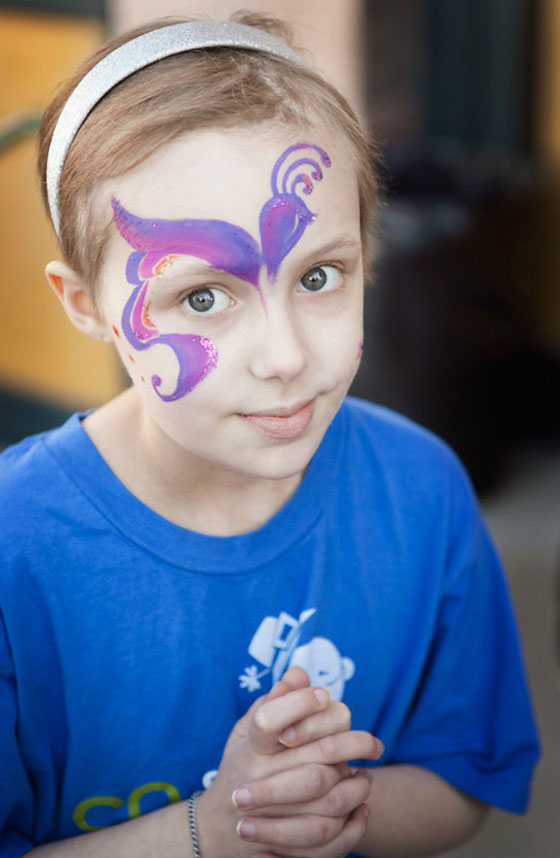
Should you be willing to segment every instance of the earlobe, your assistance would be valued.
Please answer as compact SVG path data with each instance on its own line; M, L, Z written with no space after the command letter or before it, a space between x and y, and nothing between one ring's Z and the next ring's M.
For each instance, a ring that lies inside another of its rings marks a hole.
M52 261L46 267L45 272L46 278L52 290L61 303L69 319L76 328L83 333L95 339L111 343L112 337L108 327L100 316L91 292L77 273L66 264L60 261Z

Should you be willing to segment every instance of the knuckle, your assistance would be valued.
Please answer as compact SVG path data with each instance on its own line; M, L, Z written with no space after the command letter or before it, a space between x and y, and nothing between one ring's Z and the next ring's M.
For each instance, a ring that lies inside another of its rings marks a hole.
M329 762L335 757L336 741L334 736L330 735L322 737L318 741L318 746L320 754L324 761Z
M319 817L315 821L312 834L313 845L321 846L330 841L333 835L331 822L328 819Z
M349 729L351 725L351 712L348 706L344 703L340 701L336 701L335 703L331 704L335 709L336 713L337 721L344 729Z
M256 713L253 719L253 728L256 734L260 736L268 735L269 731L269 723L265 713L260 708Z
M356 784L355 786L357 803L359 804L364 802L370 794L371 789L371 785L369 781L362 777L358 777L360 778L356 778Z
M330 816L337 817L345 814L347 801L346 803L342 790L334 788L325 798L326 813Z
M365 820L355 820L345 828L341 836L337 841L336 846L336 852L331 858L339 858L339 856L344 856L353 851L356 844L365 834L366 826Z
M313 764L309 766L308 773L310 789L318 795L323 795L328 790L330 783L329 770L325 767L319 764Z

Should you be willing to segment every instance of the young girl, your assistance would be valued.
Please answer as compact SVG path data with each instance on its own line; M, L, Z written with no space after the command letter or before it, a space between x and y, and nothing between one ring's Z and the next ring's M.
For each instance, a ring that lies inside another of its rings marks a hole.
M520 813L525 808L537 744L512 615L503 576L464 473L450 452L435 437L380 407L344 398L360 361L366 240L377 201L368 145L348 104L279 38L280 24L241 13L230 22L159 23L104 46L59 93L46 114L40 136L40 167L46 197L65 260L48 264L47 276L71 321L89 336L113 342L131 376L132 387L108 405L7 451L2 460L0 491L3 507L0 670L0 856L201 856L212 858L426 855L454 846L477 830L489 803Z

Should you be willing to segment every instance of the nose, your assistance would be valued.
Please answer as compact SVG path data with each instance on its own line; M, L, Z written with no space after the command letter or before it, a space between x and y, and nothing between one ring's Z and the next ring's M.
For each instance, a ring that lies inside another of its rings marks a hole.
M268 303L267 312L259 326L258 336L256 330L251 362L251 370L254 376L262 380L277 379L284 383L291 382L301 374L307 365L308 359L304 341L303 332L297 318L290 314L286 307L274 305L273 301Z

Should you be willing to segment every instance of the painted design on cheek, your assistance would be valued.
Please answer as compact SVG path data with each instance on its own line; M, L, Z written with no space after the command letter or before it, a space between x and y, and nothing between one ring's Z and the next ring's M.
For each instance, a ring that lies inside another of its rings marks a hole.
M148 281L163 274L179 255L193 256L205 260L215 269L223 271L248 282L258 291L261 301L265 305L259 282L260 267L264 263L270 280L275 281L281 263L316 217L298 194L312 194L315 182L323 181L323 167L331 167L331 159L324 150L315 144L297 143L287 148L277 160L271 174L272 197L266 202L260 213L260 231L262 250L254 238L242 228L223 220L183 219L177 220L143 219L127 211L115 197L111 201L115 225L120 234L133 249L127 260L126 275L128 282L135 287L124 308L121 322L124 336L136 350L144 350L156 344L169 346L173 351L179 364L179 374L175 390L170 394L161 394L162 379L156 375L152 376L152 387L162 401L175 401L191 391L217 365L218 355L215 345L205 337L185 334L161 334L149 316L150 302L146 302ZM291 160L292 154L309 149L311 154Z
M153 389L162 401L171 402L181 398L199 384L217 364L218 354L215 345L205 337L185 334L160 334L157 328L149 318L144 305L148 282L135 287L124 308L121 322L123 332L127 340L136 350L143 351L155 345L169 346L175 354L179 365L179 372L175 390L168 394L161 393L160 388L163 379L158 375L153 375L151 379ZM144 324L146 316L149 324Z
M322 166L329 168L332 160L323 149L316 145L305 143L297 143L287 148L275 163L271 177L272 198L265 203L260 214L260 228L263 260L266 265L269 278L274 281L282 261L300 239L308 225L316 219L315 215L296 192L299 185L303 194L310 195L314 189L313 181L320 182L323 178ZM321 163L310 155L291 162L289 157L294 153L306 149L318 154ZM304 172L303 168L310 168L310 172Z

